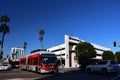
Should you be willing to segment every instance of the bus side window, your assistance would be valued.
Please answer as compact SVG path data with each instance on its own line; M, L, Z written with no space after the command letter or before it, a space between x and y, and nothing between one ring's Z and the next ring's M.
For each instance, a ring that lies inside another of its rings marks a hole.
M34 65L37 65L38 63L38 58L34 58Z
M41 60L42 60L40 56L39 61L39 65L41 65Z
M28 64L30 64L30 59L28 59Z
M30 57L30 65L32 65L32 59Z

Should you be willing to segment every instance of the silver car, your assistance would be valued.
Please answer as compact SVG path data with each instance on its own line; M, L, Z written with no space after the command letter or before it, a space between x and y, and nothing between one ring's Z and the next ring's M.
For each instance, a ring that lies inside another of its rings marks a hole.
M8 63L4 62L6 63L4 63L0 66L0 70L11 70L12 68L12 66Z
M92 72L100 72L104 74L111 73L115 73L119 72L119 65L116 61L112 60L103 60L101 61L95 62L91 64L86 67L87 72L91 73Z

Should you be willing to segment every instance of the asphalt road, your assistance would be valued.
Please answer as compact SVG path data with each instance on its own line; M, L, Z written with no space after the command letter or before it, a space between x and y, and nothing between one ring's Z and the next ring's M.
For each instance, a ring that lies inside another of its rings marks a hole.
M39 74L29 71L25 71L17 69L18 70L4 71L0 71L0 80L117 80L117 77L119 77L119 73L118 75L105 75L98 73L89 74L85 71L81 71L75 68L67 68L67 69L65 68L61 68L59 73L57 74Z

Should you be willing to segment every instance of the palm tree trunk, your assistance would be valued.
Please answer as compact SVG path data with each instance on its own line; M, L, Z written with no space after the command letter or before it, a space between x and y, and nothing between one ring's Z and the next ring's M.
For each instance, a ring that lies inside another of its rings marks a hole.
M1 50L3 48L4 42L5 33L3 31L2 39Z
M41 40L41 49L43 49L43 42Z
M4 54L3 49L4 41L5 33L3 31L2 39L1 50L1 56L3 59L3 52Z
M26 49L24 49L24 56L26 56Z

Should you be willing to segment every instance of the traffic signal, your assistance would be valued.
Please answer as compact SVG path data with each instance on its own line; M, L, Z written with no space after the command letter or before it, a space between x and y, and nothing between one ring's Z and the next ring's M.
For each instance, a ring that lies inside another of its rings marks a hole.
M116 46L116 42L114 40L113 44L115 48Z

